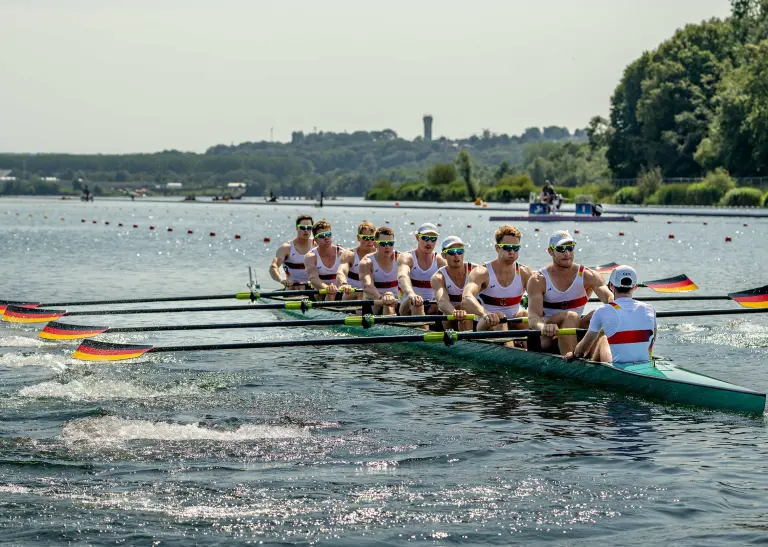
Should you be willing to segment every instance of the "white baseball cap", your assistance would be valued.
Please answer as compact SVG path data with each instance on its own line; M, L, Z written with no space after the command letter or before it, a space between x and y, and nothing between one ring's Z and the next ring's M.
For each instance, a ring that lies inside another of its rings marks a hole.
M439 232L437 228L434 224L427 222L419 226L417 233L420 234L432 234L439 235Z
M637 284L637 273L631 266L625 265L620 265L611 272L609 282L618 288L634 288Z
M442 245L442 251L452 246L457 244L464 245L464 242L457 236L448 236L443 240Z
M549 246L556 246L563 245L569 243L573 243L574 239L568 231L564 230L559 230L552 235L549 240Z

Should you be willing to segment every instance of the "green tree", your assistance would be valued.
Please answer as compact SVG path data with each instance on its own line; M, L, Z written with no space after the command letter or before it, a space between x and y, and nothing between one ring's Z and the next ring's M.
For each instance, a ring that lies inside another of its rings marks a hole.
M459 153L456 160L459 174L464 181L467 189L467 192L471 199L477 197L477 193L472 179L472 166L470 157L466 149L462 149Z
M590 149L593 153L607 146L608 146L613 130L608 120L600 116L594 116L590 121L586 131L586 133Z
M426 176L428 183L434 185L447 185L457 179L457 171L455 166L451 164L436 164L428 169Z

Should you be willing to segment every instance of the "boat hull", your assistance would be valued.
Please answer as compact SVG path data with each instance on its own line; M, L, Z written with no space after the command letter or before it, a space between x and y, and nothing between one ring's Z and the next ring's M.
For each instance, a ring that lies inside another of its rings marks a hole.
M684 405L754 414L763 414L767 395L694 372L665 361L659 361L616 365L580 360L568 362L558 355L530 352L522 349L510 347L496 341L460 341L453 345L417 343L392 343L393 346L406 347L409 353L424 351L448 357L451 363L467 366L480 363L503 369L518 369L555 378L564 378L588 385L620 391L663 402ZM335 327L359 336L372 335L390 335L419 332L414 328L396 325L375 325L369 329L339 326ZM337 317L345 312L325 309L312 309L303 317L310 318ZM293 316L301 312L281 312Z

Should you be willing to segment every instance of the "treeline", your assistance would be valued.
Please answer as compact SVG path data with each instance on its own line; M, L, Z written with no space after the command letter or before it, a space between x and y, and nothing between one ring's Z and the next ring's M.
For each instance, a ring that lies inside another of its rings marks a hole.
M451 162L459 149L471 149L478 176L483 176L484 167L495 170L502 161L514 163L522 160L524 146L529 143L563 140L586 140L586 130L578 130L573 134L565 127L551 126L543 128L529 128L520 136L492 133L488 130L465 139L451 140L442 137L432 141L402 139L392 130L346 133L321 132L308 134L294 132L291 143L247 142L231 146L217 145L200 154L172 150L153 154L96 155L44 154L0 154L0 170L7 169L19 180L28 181L33 178L56 177L62 181L62 187L76 181L87 183L124 183L128 186L164 184L170 182L182 182L185 188L203 188L234 182L246 182L249 195L259 196L272 192L278 195L313 195L323 191L328 195L362 196L376 180L387 179L396 184L423 179L428 166L438 163ZM30 185L6 183L0 190L9 194Z

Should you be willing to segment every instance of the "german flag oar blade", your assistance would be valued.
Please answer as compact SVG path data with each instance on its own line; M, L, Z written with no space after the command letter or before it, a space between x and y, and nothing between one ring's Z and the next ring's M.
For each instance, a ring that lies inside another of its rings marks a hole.
M102 342L94 340L84 340L71 356L75 359L90 361L106 361L125 360L139 357L155 348L151 345L125 344L121 344Z
M659 280L649 281L640 284L640 286L649 288L657 292L671 293L672 292L681 292L694 291L698 289L698 287L685 273L677 276Z
M727 296L741 305L748 308L768 308L768 285L762 287L745 291L730 293Z
M619 264L614 262L610 262L612 263L605 264L594 268L592 269L598 273L604 274L605 273L609 273L619 266Z
M56 310L32 308L8 305L2 318L2 321L24 323L37 323L54 321L68 313L64 310Z
M14 306L28 308L33 308L38 307L39 303L28 302L18 301L0 301L0 315L4 314L8 306Z
M40 338L55 340L67 340L89 338L105 332L108 328L104 327L77 325L55 322L55 321L47 324L39 333Z

